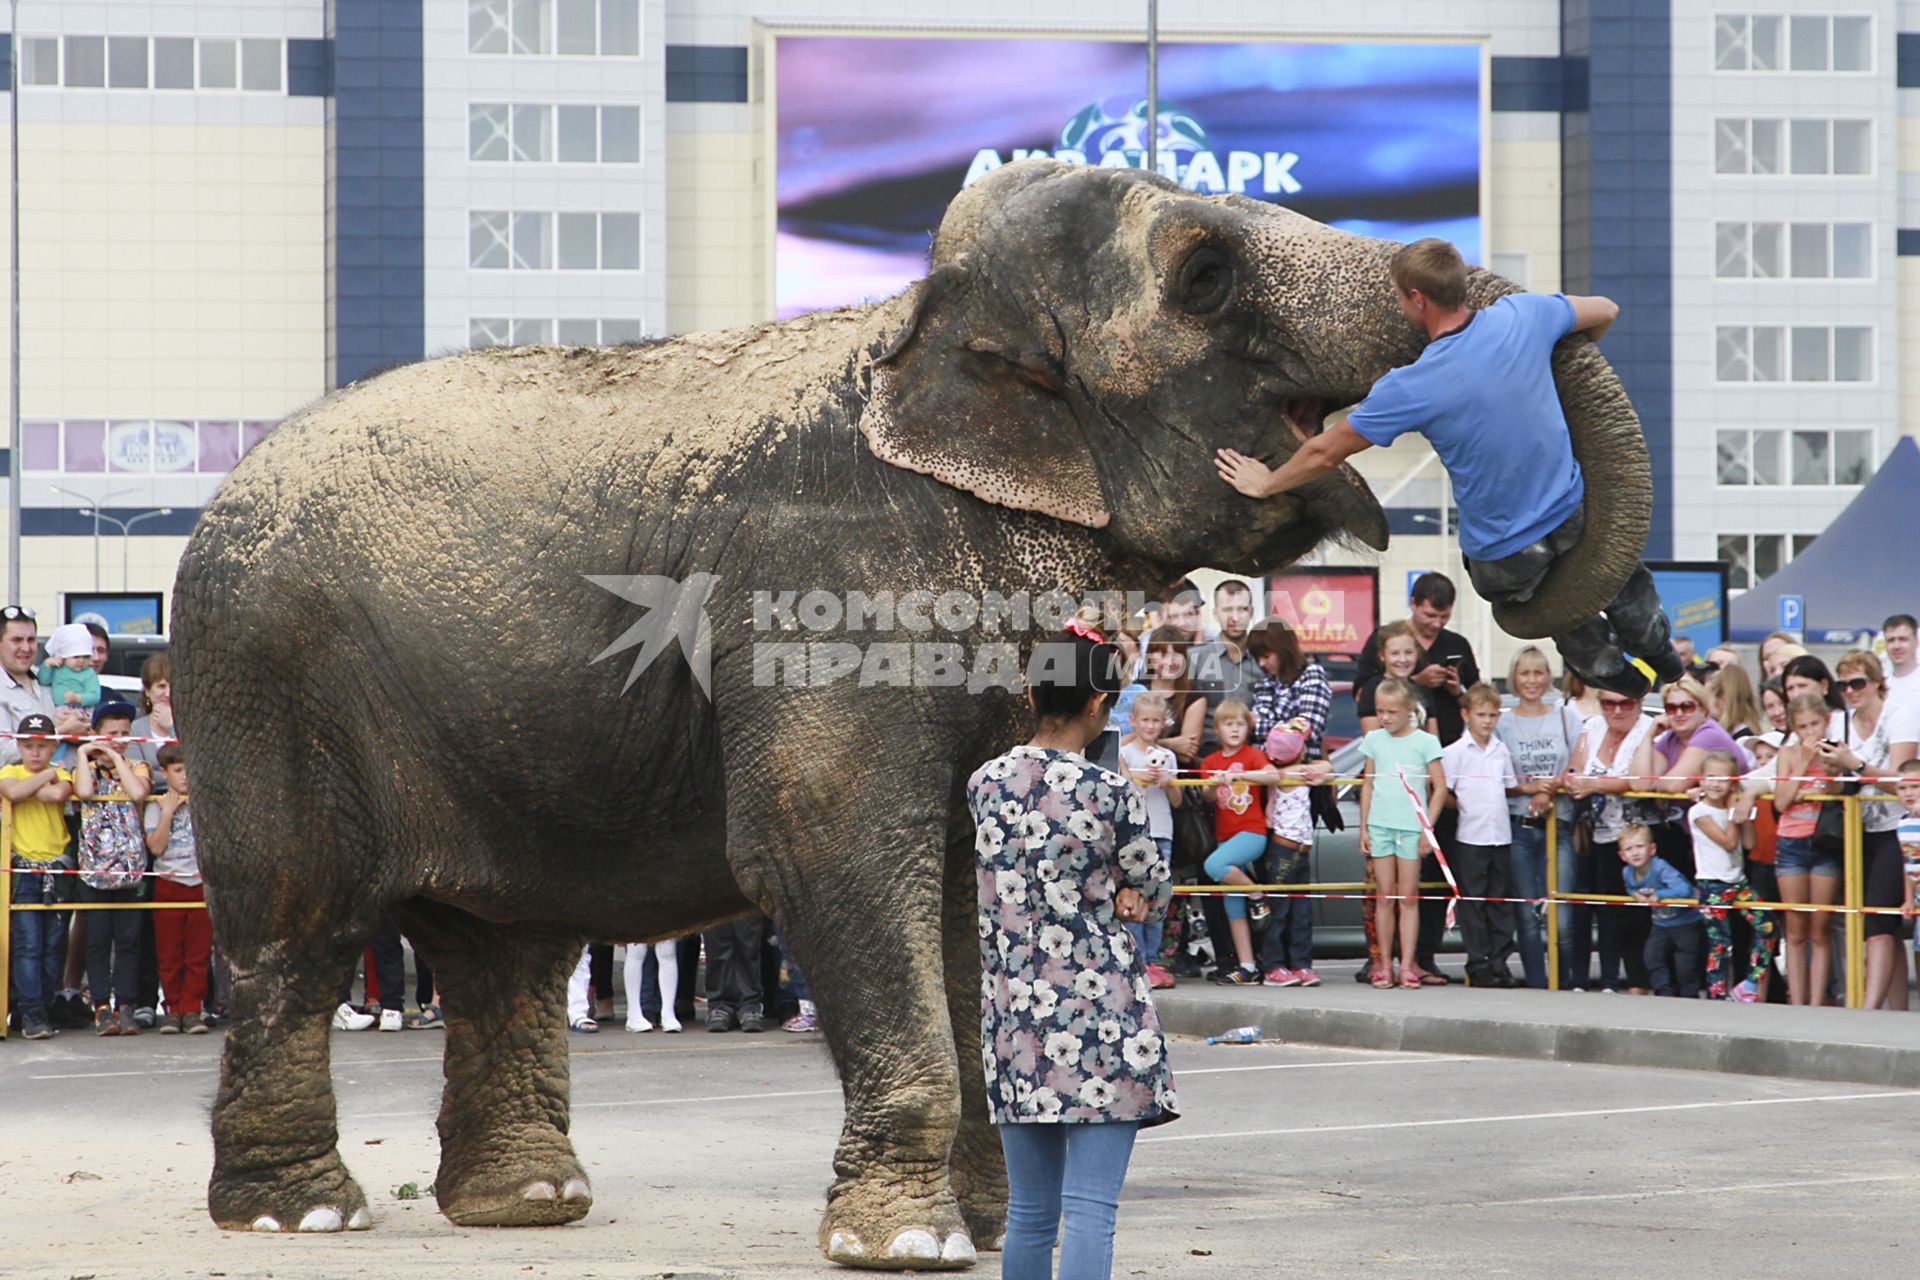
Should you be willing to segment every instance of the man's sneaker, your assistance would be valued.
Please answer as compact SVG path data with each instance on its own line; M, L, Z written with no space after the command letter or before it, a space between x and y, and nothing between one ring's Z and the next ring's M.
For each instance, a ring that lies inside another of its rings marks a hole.
M137 1020L138 1016L136 1012L122 1008L116 1013L119 1021L119 1033L122 1037L140 1035L141 1028Z
M42 1011L37 1010L21 1014L21 1032L24 1039L35 1040L50 1038L54 1033L46 1014Z
M1263 978L1258 970L1236 966L1236 968L1218 970L1209 980L1221 985L1248 986L1256 986L1263 985Z
M192 1015L183 1015L185 1033L189 1035L203 1035L210 1032L213 1022L212 1016L204 1012Z
M1267 921L1271 915L1271 908L1264 893L1255 893L1247 895L1248 920L1256 924Z
M1164 966L1154 963L1146 966L1146 974L1150 989L1159 990L1170 989L1178 985L1175 977Z
M782 1031L793 1033L804 1033L817 1031L819 1027L817 1015L807 1012L801 1012L785 1021L782 1025Z
M1749 979L1740 983L1733 988L1732 999L1737 1002L1744 1003L1756 1003L1759 999L1757 986Z
M733 1030L735 1025L733 1011L722 1006L717 1007L710 1004L706 1019L707 1030L711 1033L721 1033Z
M1318 987L1322 981L1319 975L1311 967L1295 970L1296 975L1300 978L1300 986L1305 987Z
M114 1011L109 1006L101 1006L94 1014L94 1031L97 1036L116 1036L120 1034L120 1022Z
M161 1018L158 1029L161 1035L172 1035L184 1033L184 1019L178 1013L168 1013Z
M340 1031L361 1031L373 1026L376 1020L372 1015L361 1012L348 1003L343 1002L337 1008L331 1020L332 1029Z
M743 1032L752 1033L761 1033L768 1029L761 1006L754 1004L742 1006L737 1015L739 1029Z
M402 1011L396 1008L388 1008L382 1010L379 1016L379 1022L378 1029L382 1032L398 1032L403 1029L404 1021Z
M91 1024L92 1012L85 996L78 989L69 989L59 993L48 1005L47 1018L50 1025L56 1028L83 1028Z
M151 1029L157 1024L156 1010L152 1007L142 1006L133 1011L132 1018L137 1027L141 1029Z
M1294 970L1281 966L1277 966L1264 973L1264 981L1266 985L1281 987L1290 987L1302 985L1302 980Z

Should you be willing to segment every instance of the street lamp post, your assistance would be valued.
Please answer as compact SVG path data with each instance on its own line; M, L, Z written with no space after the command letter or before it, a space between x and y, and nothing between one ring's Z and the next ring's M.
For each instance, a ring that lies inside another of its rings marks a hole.
M131 529L142 521L172 514L173 508L165 507L136 514L123 521L114 517L103 515L97 506L93 510L97 530L98 521L103 520L118 527L123 539L123 565L122 592L130 590L130 541Z
M101 532L100 525L103 518L111 521L112 517L103 517L99 509L107 500L140 492L135 489L124 489L97 496L91 496L51 484L48 489L83 502L82 515L89 514L89 507L94 520L93 532L94 570L93 590L101 591L100 538ZM12 495L14 509L16 513L22 497L17 486Z

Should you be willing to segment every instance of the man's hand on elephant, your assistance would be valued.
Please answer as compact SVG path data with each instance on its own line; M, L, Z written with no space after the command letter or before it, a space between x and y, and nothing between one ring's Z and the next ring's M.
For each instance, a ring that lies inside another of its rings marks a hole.
M1229 448L1221 448L1216 455L1216 468L1222 479L1243 495L1258 499L1270 496L1273 491L1269 486L1274 471L1263 463Z

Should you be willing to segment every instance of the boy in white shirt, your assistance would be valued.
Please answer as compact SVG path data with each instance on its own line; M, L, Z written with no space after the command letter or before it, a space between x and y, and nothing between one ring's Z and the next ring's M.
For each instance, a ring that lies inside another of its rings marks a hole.
M1131 732L1119 744L1120 771L1144 793L1149 835L1160 851L1161 857L1171 863L1173 827L1172 808L1181 804L1181 789L1174 781L1177 765L1173 751L1158 744L1169 718L1169 706L1164 696L1150 691L1138 694L1129 710L1128 721ZM1125 924L1141 958L1151 989L1166 989L1177 985L1174 976L1157 962L1165 932L1162 922Z
M1459 814L1455 846L1446 852L1462 897L1457 916L1467 951L1467 982L1472 987L1512 988L1523 984L1510 971L1509 958L1514 952L1511 904L1474 899L1506 899L1509 895L1511 842L1508 795L1518 784L1509 749L1494 733L1502 711L1500 695L1490 684L1480 683L1467 690L1463 699L1467 732L1443 750L1441 762L1449 791L1449 801Z

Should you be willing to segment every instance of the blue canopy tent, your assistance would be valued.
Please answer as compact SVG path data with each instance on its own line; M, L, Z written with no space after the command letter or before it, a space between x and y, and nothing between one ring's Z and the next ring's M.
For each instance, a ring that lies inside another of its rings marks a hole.
M1851 643L1861 631L1876 631L1888 614L1920 610L1920 560L1911 556L1907 539L1915 518L1916 497L1920 497L1920 450L1911 437L1903 437L1861 492L1804 553L1730 603L1730 630L1735 641L1756 642L1780 626L1780 596L1802 596L1806 613L1802 627L1811 643Z

